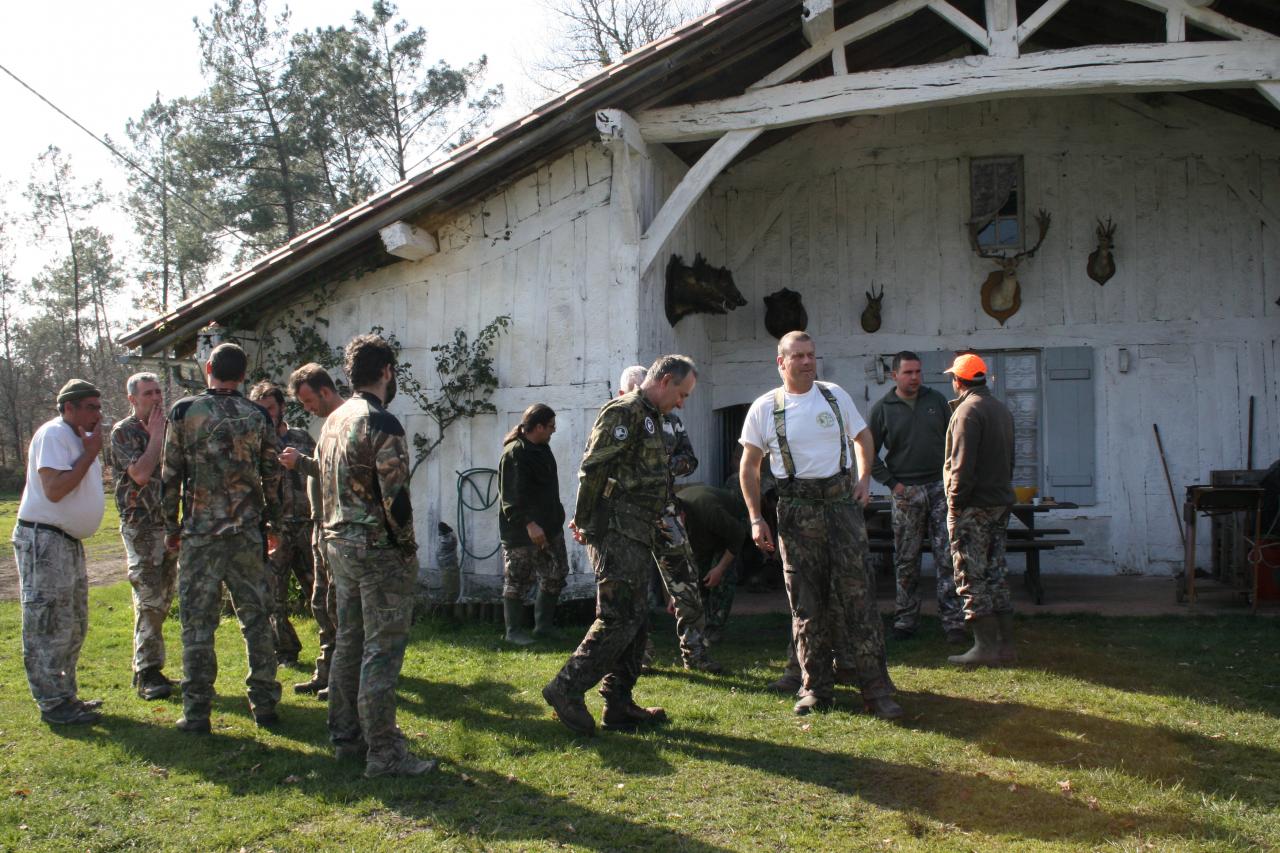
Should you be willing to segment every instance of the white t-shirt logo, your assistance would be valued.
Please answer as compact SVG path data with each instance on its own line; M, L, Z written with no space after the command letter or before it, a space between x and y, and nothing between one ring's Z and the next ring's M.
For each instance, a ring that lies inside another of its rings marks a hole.
M836 421L833 415L830 411L825 412L819 412L816 418L818 425L823 428L829 428L835 425Z

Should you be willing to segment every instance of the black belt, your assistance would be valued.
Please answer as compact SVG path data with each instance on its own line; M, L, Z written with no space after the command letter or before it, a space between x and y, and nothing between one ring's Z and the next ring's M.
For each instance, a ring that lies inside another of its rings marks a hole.
M17 524L22 527L33 529L38 531L43 530L57 533L70 541L78 544L81 541L73 537L57 526L18 519Z

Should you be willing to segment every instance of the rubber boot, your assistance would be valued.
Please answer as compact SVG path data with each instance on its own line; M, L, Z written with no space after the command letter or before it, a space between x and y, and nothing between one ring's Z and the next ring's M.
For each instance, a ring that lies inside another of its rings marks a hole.
M977 617L969 621L969 626L973 633L975 641L974 646L966 653L948 657L948 662L964 667L987 666L999 666L997 633L998 629L995 615L993 615Z
M528 646L535 641L526 633L522 625L524 601L503 598L504 620L506 630L504 638L506 642L521 646Z
M535 601L535 625L531 635L536 639L553 639L557 637L553 627L554 617L559 595L552 595L540 590Z
M1017 659L1014 635L1014 616L1012 612L1002 613L996 615L998 635L997 655L1002 665L1014 665Z

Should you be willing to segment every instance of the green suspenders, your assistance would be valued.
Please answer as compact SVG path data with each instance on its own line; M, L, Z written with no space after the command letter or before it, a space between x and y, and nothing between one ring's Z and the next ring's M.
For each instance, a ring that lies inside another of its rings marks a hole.
M788 479L795 479L795 467L786 435L785 416L785 390L780 387L774 391L774 405L773 414L775 429L784 466ZM848 469L847 437L841 412L833 393L824 385L816 383L818 389L835 414L840 435L840 473L846 473Z

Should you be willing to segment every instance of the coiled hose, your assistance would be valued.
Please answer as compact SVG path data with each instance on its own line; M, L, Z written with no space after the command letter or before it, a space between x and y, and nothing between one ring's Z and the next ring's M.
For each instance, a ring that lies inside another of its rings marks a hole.
M473 553L469 548L468 543L467 527L465 521L466 512L482 512L491 508L498 502L497 481L498 470L489 468L471 468L457 473L457 537L462 554L477 561L486 560L496 554L502 545L499 541L488 553L481 555ZM486 482L482 491L478 481L483 478ZM476 499L477 503L468 502L469 495Z

